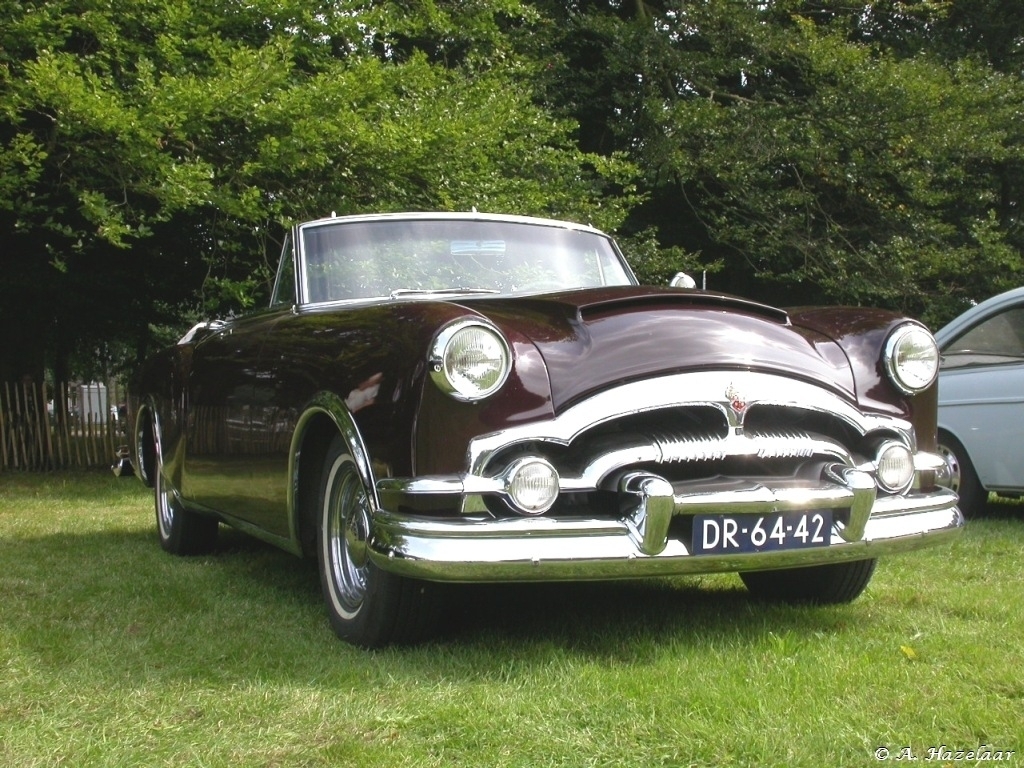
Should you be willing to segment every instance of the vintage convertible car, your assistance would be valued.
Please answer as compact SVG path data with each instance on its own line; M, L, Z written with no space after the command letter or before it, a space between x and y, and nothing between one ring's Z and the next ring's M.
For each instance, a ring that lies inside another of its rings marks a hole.
M437 583L604 579L737 571L753 594L774 599L849 602L868 585L877 556L947 539L964 525L955 493L940 483L946 464L936 452L936 346L929 331L912 320L876 310L811 308L789 311L694 288L640 287L612 238L590 227L565 222L473 213L395 214L329 218L296 225L286 240L270 307L247 316L197 326L149 363L132 387L135 471L154 489L159 542L173 554L209 552L222 521L302 556L317 558L330 623L340 637L365 647L416 639L435 621Z

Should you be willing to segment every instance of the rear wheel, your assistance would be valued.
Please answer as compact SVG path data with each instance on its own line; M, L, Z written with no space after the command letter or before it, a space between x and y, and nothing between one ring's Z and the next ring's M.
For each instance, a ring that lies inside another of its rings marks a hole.
M838 604L851 602L863 592L872 577L877 563L874 559L768 571L744 572L739 575L752 594L759 598L789 602L802 602L818 604Z
M322 590L332 628L341 639L365 647L378 647L397 642L410 642L429 632L436 614L433 604L435 585L404 578L379 569L369 558L369 539L371 531L372 503L354 460L343 438L339 435L333 441L327 452L322 473L318 503L317 552Z
M161 547L166 551L178 555L199 555L208 553L215 548L217 539L218 521L214 518L197 514L186 510L164 478L163 467L159 457L154 479L154 493L157 528Z
M988 493L982 487L976 471L966 451L958 440L948 433L940 432L938 451L946 461L950 471L950 488L959 494L960 499L959 506L965 516L973 517L983 512L987 504Z

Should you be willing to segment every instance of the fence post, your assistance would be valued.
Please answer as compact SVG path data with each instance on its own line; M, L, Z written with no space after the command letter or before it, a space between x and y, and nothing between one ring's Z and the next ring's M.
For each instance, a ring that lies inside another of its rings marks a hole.
M0 388L0 472L15 470L43 471L57 469L109 467L120 445L128 440L127 427L116 410L119 399L116 383L107 390L114 398L101 405L101 409L79 407L77 416L69 411L71 388L66 382L56 383L52 390L46 382L4 382ZM49 409L51 394L53 398L53 414Z
M14 411L15 433L17 441L15 448L16 468L19 464L18 459L18 449L20 446L20 455L21 459L20 463L24 469L28 469L28 457L25 442L24 429L21 408L21 402L18 393L17 384L14 387ZM7 388L7 382L4 387Z
M39 469L45 470L52 468L50 453L47 449L49 434L48 422L45 418L46 401L45 396L45 381L37 389L33 383L27 381L25 385L26 391L25 400L27 409L31 406L32 412L30 419L35 425L35 445L33 449L34 457L38 459ZM28 398L31 392L31 400Z
M0 460L2 460L2 469L8 469L8 457L7 444L9 419L6 417L7 409L1 396L0 399Z

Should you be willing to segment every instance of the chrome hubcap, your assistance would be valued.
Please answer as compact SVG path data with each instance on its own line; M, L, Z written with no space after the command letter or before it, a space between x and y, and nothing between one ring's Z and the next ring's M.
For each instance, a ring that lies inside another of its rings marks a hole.
M158 523L161 537L167 540L170 536L174 517L174 507L170 492L166 489L166 485L163 478L162 467L158 466L156 470L155 485L155 494Z
M335 466L326 501L325 551L332 590L339 610L344 615L354 615L362 604L367 588L369 566L367 541L370 527L370 520L368 499L353 464L348 457L342 457Z
M955 453L946 446L940 444L938 447L938 452L945 460L947 464L949 473L949 488L955 492L959 493L961 482L961 469Z

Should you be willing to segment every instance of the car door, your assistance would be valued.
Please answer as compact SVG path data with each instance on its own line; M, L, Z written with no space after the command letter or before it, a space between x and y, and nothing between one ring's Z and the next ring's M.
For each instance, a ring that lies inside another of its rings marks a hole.
M265 404L266 384L259 359L276 323L293 311L295 289L292 239L290 235L285 240L270 305L265 309L226 321L195 348L188 384L187 448L185 462L184 491L190 501L229 517L243 528L250 526L274 536L287 537L287 511L280 499L288 481L278 459L282 437Z
M232 319L222 324L195 347L189 377L183 491L190 501L220 513L259 524L253 516L255 491L258 487L259 459L266 451L259 423L254 422L254 394L258 357L268 329L277 313L264 312L253 316Z
M1024 489L1024 304L1002 308L980 319L944 345L939 395L940 401L940 427L949 431L960 440L974 465L983 486L990 490L1014 491Z

